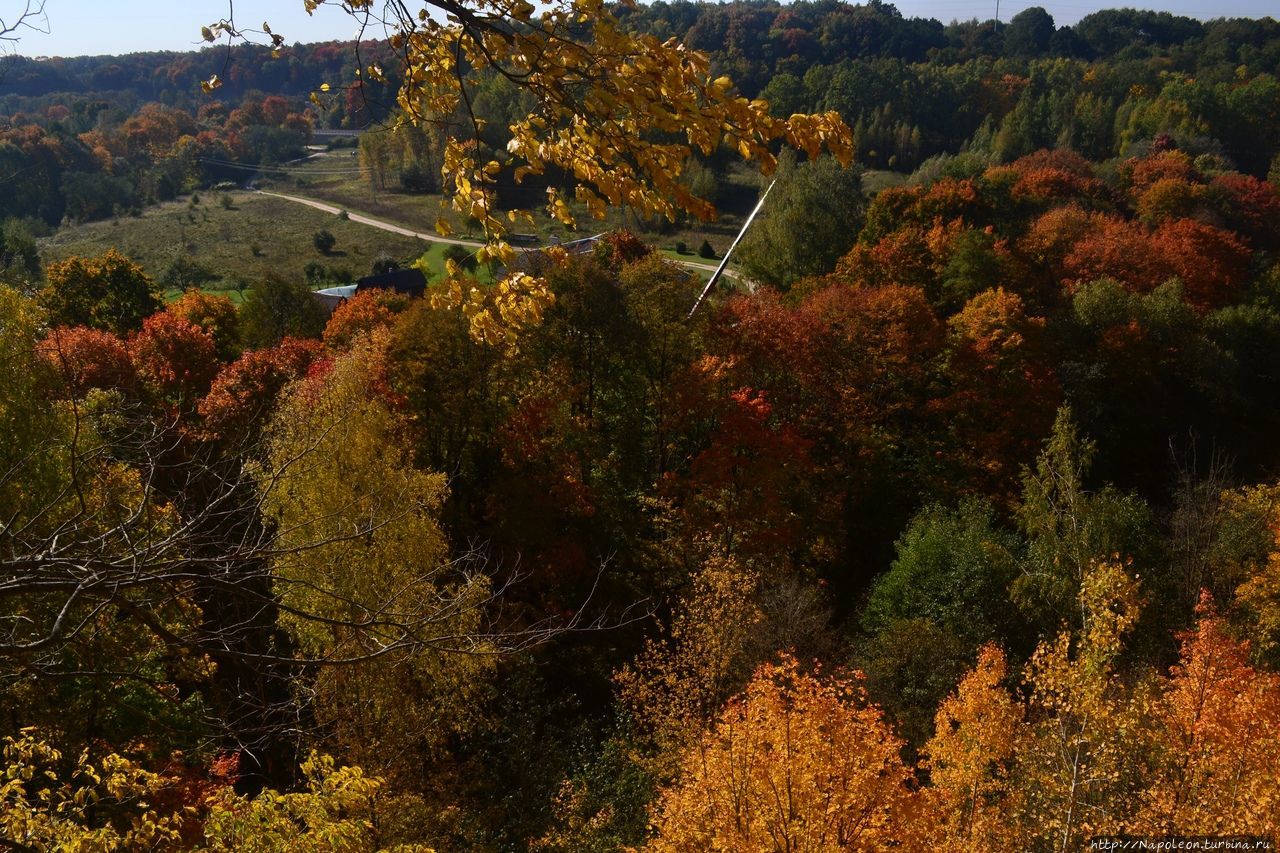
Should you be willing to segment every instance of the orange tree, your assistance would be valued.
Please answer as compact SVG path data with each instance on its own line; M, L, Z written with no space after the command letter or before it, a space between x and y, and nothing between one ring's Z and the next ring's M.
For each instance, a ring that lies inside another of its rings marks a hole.
M867 704L856 681L839 678L818 679L802 672L793 660L784 658L781 664L762 666L741 697L730 703L711 732L685 756L680 781L664 790L653 810L654 837L645 849L654 853L712 850L873 850L897 847L920 849L928 819L921 811L923 804L912 789L912 774L899 757L899 743L878 709Z

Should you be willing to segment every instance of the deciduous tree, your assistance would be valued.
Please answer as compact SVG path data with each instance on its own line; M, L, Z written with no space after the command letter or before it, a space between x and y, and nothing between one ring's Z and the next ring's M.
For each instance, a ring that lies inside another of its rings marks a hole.
M1207 597L1202 603L1196 627L1184 635L1180 662L1161 683L1161 696L1155 701L1153 739L1149 755L1152 763L1142 786L1141 806L1130 827L1133 832L1155 834L1215 834L1236 833L1272 837L1280 830L1280 779L1275 771L1280 758L1280 675L1253 667L1249 662L1249 645L1231 638L1229 628Z
M1002 503L1011 503L1016 489L1016 471L1033 460L1038 444L1052 427L1051 414L1060 402L1061 390L1048 348L1047 319L1029 314L1021 297L1002 288L979 293L950 319L946 372L953 393L939 405L949 414L954 440L953 456L965 465L967 480L984 485L987 494Z
M1087 616L1079 608L1081 585L1093 562L1119 555L1123 560L1146 556L1150 545L1150 511L1141 499L1108 486L1094 493L1087 490L1085 480L1095 449L1094 442L1080 436L1067 407L1061 409L1034 469L1024 472L1023 500L1018 510L1020 524L1029 541L1022 574L1012 586L1013 598L1027 615L1047 630L1067 619L1069 624L1081 624Z
M101 255L93 258L74 257L49 264L46 270L46 283L40 294L40 301L53 324L70 326L83 325L123 335L140 328L144 319L160 308L158 289L139 266L112 248Z
M337 307L326 325L323 334L324 343L331 349L338 350L347 346L359 335L381 328L390 326L396 315L408 306L408 298L392 291L371 289L357 293Z
M719 712L725 701L745 684L756 662L746 656L752 632L759 629L764 619L755 600L760 577L732 560L712 558L694 575L688 597L680 603L666 640L649 642L634 664L621 669L615 677L621 703L634 724L636 736L646 745L648 754L642 761L660 780L671 777L682 753Z
M205 293L198 290L190 290L166 307L167 311L190 322L210 335L215 343L218 360L222 362L230 361L240 354L240 324L238 312L232 300L225 296Z
M244 441L250 443L267 421L282 390L291 382L303 376L311 365L321 357L321 346L318 341L293 338L287 338L272 348L248 351L235 361L221 368L208 393L199 403L199 412L205 428L215 436L234 444Z
M194 409L197 402L208 390L219 368L216 356L216 345L212 336L195 324L173 313L159 312L144 320L142 330L129 341L130 352L141 379L165 397L185 409Z
M1236 598L1246 609L1250 618L1251 632L1259 653L1272 662L1280 661L1280 523L1276 523L1280 514L1274 503L1270 508L1269 519L1272 545L1266 558L1254 565L1236 591Z
M51 329L39 346L39 351L59 374L69 393L75 397L82 397L92 389L121 391L128 392L136 389L138 378L127 343L109 332L81 326L77 327Z
M1117 667L1124 640L1137 622L1142 603L1138 583L1121 564L1106 562L1091 566L1080 585L1078 602L1083 624L1075 637L1068 630L1040 644L1027 667L1026 678L1031 694L1028 716L1030 736L1018 757L1020 786L1026 809L1020 815L1020 831L1060 853L1075 850L1089 836L1115 833L1125 825L1136 804L1134 793L1142 788L1140 756L1150 736L1142 702L1134 700Z
M686 851L719 849L833 851L882 849L919 844L925 828L918 813L919 799L910 789L912 774L898 755L899 743L877 709L868 705L856 678L806 675L793 660L785 659L780 664L762 666L742 695L733 701L698 745L687 752L679 780L662 792L654 810L654 839L644 848L653 851Z
M29 230L18 219L6 219L0 225L0 280L14 287L28 287L38 281L42 272L40 261L35 242Z
M1015 816L1019 811L1020 794L1012 774L1014 762L1027 736L1023 710L1004 683L1009 674L1003 651L989 644L980 650L977 662L937 711L935 734L925 747L926 763L933 793L939 798L939 840L943 850L997 849L1022 842Z
M843 166L833 158L825 157L810 162L796 163L794 157L784 157L777 177L778 185L771 192L764 209L739 246L737 257L740 266L749 276L761 282L784 288L804 277L829 273L856 240L864 211L861 169Z
M302 282L285 278L269 272L249 290L240 311L240 323L245 346L258 348L274 346L286 337L319 337L323 330L326 318L323 307Z
M918 618L931 620L968 643L971 651L982 643L1008 635L1012 622L1007 611L1008 587L1017 574L1017 538L998 528L992 507L972 498L954 509L932 504L918 514L896 543L897 557L887 573L877 579L862 615L863 625L872 631L882 629L895 620Z
M472 714L473 698L501 640L486 641L484 607L490 596L490 580L471 563L451 561L437 519L445 488L444 476L414 469L403 439L404 425L378 394L386 344L386 335L360 339L349 352L336 358L330 371L296 382L285 394L266 433L268 456L258 473L265 517L280 530L278 554L270 561L281 608L280 621L307 656L322 660L355 662L351 666L321 670L314 688L317 713L346 751L381 772L420 778L434 749Z

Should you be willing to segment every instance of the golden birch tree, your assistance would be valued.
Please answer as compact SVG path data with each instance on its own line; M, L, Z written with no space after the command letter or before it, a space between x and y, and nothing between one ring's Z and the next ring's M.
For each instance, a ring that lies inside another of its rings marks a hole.
M1012 849L1018 846L1018 828L1013 818L1021 798L1011 779L1013 761L1027 736L1023 708L1002 684L1009 673L1004 652L989 644L980 650L976 664L937 710L935 735L925 747L927 767L938 808L938 849L952 851Z

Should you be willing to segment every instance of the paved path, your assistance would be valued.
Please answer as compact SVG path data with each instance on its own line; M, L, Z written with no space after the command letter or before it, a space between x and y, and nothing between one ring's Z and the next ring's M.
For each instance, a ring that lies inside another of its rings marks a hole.
M414 237L428 242L461 245L471 247L484 246L483 242L442 236L433 232L422 232L410 229L400 225L348 211L348 220L405 236ZM254 190L259 194L283 199L336 215L343 209L340 207L313 199L263 190ZM710 273L716 271L717 265L678 259L668 259L685 267ZM726 270L726 275L734 276L732 272Z

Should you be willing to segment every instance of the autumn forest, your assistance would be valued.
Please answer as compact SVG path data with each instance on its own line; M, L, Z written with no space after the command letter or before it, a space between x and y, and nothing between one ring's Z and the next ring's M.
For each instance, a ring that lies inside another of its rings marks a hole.
M0 52L0 848L19 850L496 851L1081 851L1101 837L1231 836L1280 844L1280 27L1273 18L1208 20L1119 8L1062 27L1037 6L1000 23L906 18L887 2L735 0L724 4L427 0L435 17L391 3L388 40L289 46L271 30L212 23L203 52L36 59ZM252 273L185 242L156 257L136 250L161 211L198 233L213 207L247 217L259 182L342 208L322 230L280 220L254 240L253 257L294 228L309 264ZM355 235L346 197L327 198L339 161L385 210L434 210L404 225L443 257L390 256ZM313 290L416 269L427 278L425 296L366 285L326 303ZM119 247L74 255L58 242L88 225L121 235ZM766 187L767 201L703 303L707 278Z

